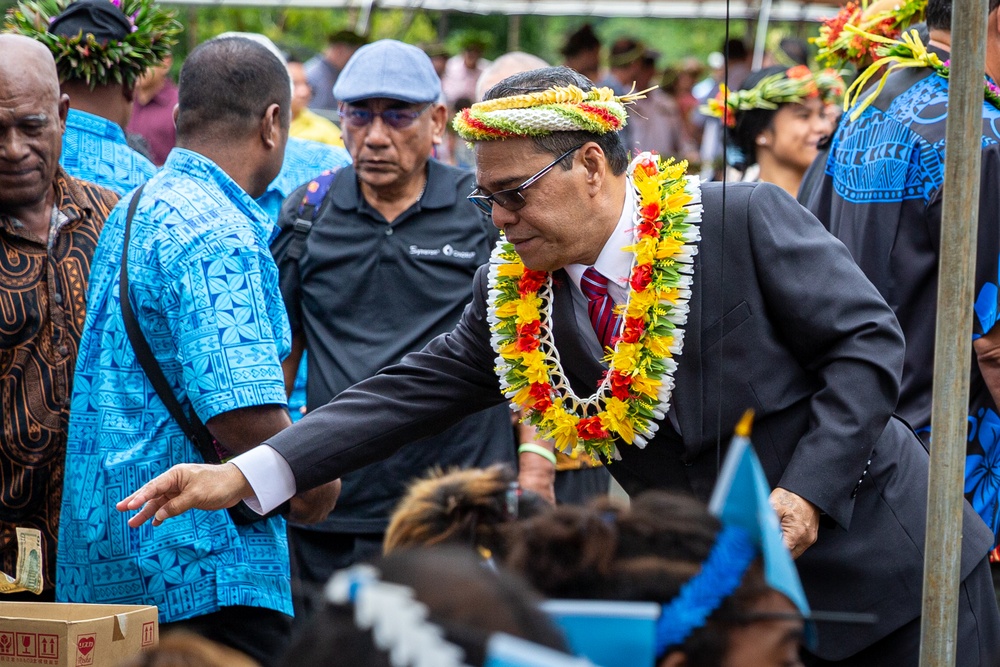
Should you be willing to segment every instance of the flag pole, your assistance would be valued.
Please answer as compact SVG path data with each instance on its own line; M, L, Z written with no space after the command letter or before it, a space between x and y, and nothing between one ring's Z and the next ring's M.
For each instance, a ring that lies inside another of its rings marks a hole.
M974 284L980 181L981 139L987 8L987 0L952 0L951 54L942 221L932 407L932 435L926 531L920 656L920 667L952 667L956 659L957 615L960 581L961 541L971 347Z

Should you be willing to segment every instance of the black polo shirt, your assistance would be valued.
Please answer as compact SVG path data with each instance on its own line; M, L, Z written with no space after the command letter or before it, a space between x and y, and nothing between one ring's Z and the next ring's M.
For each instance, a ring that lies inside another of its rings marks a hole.
M453 328L471 298L475 270L488 260L499 234L490 222L465 196L475 187L473 174L429 160L427 187L421 199L390 224L362 197L353 166L340 170L314 221L296 272L286 254L304 185L285 200L278 223L283 231L271 247L281 274L281 287L293 333L304 333L307 352L307 405L310 410L326 403L338 393L422 347L434 337ZM388 459L343 477L342 495L329 520L318 530L359 533L384 532L388 517L409 482L432 467L481 466L500 461L517 463L508 408L502 405L466 419L437 436L413 442Z

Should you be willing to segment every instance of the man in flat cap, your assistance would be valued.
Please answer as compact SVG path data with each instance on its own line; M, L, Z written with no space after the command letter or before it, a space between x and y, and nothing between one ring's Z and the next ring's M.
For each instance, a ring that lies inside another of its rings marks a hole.
M338 171L326 196L301 186L285 202L279 221L284 231L272 247L281 273L283 294L293 332L293 352L286 362L286 377L295 370L301 350L308 351L307 407L313 409L454 326L471 296L475 270L487 261L498 232L466 197L473 187L472 175L428 158L443 136L446 112L439 100L440 84L429 57L417 47L388 39L361 47L346 65L335 85L345 142L355 163ZM344 476L342 500L323 525L291 528L293 566L303 587L324 584L333 571L380 552L390 513L411 481L433 467L480 466L516 460L508 409L500 406L468 418L431 439L414 442L386 460ZM300 208L304 197L317 212L310 231L303 233L296 221L308 217ZM307 597L297 597L297 612L301 612Z
M157 171L150 160L129 146L124 129L131 117L136 81L141 74L168 57L181 27L171 13L163 11L151 0L75 0L54 16L45 15L39 4L19 4L7 19L7 29L46 43L55 58L63 93L69 95L71 108L67 117L61 164L70 175L99 184L123 195L144 182Z

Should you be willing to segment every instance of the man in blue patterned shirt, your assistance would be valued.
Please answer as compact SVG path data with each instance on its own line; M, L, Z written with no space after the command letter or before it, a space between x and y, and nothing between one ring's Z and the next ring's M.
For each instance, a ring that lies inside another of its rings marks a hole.
M290 89L284 65L263 47L242 37L209 41L191 53L180 75L177 144L160 172L146 184L131 224L129 252L130 297L140 326L173 391L189 414L193 411L226 453L243 452L289 424L280 359L290 350L289 329L268 244L271 222L252 197L261 195L280 169L288 130ZM199 512L150 530L132 533L113 505L135 484L177 463L202 460L147 380L125 335L118 282L130 196L110 216L95 257L71 410L57 573L57 599L70 602L155 604L163 629L182 626L243 651L268 665L286 642L292 608L285 522L279 517L237 526L225 511ZM306 500L292 506L296 520L316 520L326 515L339 488L336 483L317 496L323 501L313 515Z

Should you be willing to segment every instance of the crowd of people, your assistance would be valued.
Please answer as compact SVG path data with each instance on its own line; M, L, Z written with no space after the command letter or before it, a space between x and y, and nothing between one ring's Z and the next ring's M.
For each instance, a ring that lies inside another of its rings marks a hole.
M44 586L1 595L0 600L156 605L162 643L127 665L598 665L717 666L918 664L933 349L951 16L951 0L848 6L820 30L817 65L801 40L784 39L754 71L746 44L730 39L706 66L693 59L659 70L661 54L637 39L603 41L589 23L566 36L558 65L521 51L486 60L492 36L469 31L450 49L337 32L321 53L302 63L260 33L229 32L198 44L171 79L179 22L153 0L62 0L16 5L0 33L0 391L0 572L18 568L18 530L38 535ZM1000 561L1000 354L1000 221L997 216L1000 0L991 0L983 108L982 179L956 664L1000 666L1000 623L990 561ZM748 529L723 510L727 444L747 408L755 411L753 472L767 510ZM574 633L565 609L596 614L607 630ZM902 64L888 75L877 48L892 49ZM777 561L791 558L790 578L776 579Z

